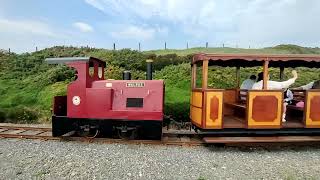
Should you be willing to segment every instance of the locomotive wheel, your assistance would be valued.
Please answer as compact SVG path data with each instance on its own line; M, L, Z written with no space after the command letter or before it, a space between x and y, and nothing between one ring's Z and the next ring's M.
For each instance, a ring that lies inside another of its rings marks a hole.
M100 132L98 128L93 126L86 125L84 126L80 126L80 127L77 132L78 135L82 137L90 138L94 138L98 136Z
M117 133L119 138L124 139L131 139L129 140L137 139L138 137L137 129L128 130L124 131L121 129L117 129Z

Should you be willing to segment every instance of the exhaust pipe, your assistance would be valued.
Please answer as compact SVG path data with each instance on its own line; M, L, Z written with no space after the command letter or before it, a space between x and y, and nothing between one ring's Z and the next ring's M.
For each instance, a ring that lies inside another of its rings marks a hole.
M123 80L131 80L131 72L129 71L124 71L123 74Z
M152 80L152 68L153 60L152 59L148 59L147 61L146 59L147 67L146 80Z

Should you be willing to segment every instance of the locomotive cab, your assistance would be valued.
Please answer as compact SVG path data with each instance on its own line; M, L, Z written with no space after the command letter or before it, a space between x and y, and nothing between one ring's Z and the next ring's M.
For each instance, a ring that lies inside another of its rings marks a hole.
M151 80L152 74L148 73L149 80L130 80L128 73L124 76L126 80L104 80L104 70L106 63L96 58L90 57L80 58L76 57L69 58L49 58L45 60L50 64L56 64L65 63L66 65L75 69L77 73L77 79L69 84L67 88L67 95L54 97L53 113L52 120L52 128L53 136L61 136L71 131L80 132L80 135L87 135L94 136L101 134L108 136L113 136L129 138L161 139L162 130L164 95L164 82L161 80ZM151 70L152 65L150 60L147 64Z

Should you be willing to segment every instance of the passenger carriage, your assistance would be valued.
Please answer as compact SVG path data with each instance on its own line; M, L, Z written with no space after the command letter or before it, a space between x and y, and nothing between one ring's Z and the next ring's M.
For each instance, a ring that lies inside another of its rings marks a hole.
M305 105L303 108L292 105L287 106L287 122L282 122L283 104L283 90L268 90L267 85L268 81L263 81L263 86L262 90L249 90L245 93L240 93L240 83L241 69L249 67L263 67L263 78L267 79L269 71L269 67L280 68L280 78L283 79L285 68L306 67L320 67L320 56L310 55L260 55L238 54L196 54L193 59L191 64L192 68L192 91L190 105L190 119L195 129L200 131L205 134L229 136L256 136L295 135L320 135L320 89L301 91L294 91L294 98L304 101ZM208 70L211 66L230 67L234 67L234 71L236 75L236 82L233 89L221 89L208 87Z

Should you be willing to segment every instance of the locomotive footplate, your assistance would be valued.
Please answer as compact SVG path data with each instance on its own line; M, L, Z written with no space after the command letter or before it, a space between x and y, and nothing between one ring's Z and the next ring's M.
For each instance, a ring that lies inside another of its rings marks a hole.
M69 118L65 116L52 116L52 136L57 137L62 136L68 133L73 131L77 132L85 130L89 132L91 127L93 129L96 131L94 132L99 131L99 137L112 137L114 138L116 134L118 139L123 137L119 136L119 131L122 136L126 133L131 131L136 134L134 134L135 139L151 139L160 140L162 136L162 121L156 121L148 120L150 121L142 120L125 120L105 119L101 120L95 119L79 119Z

